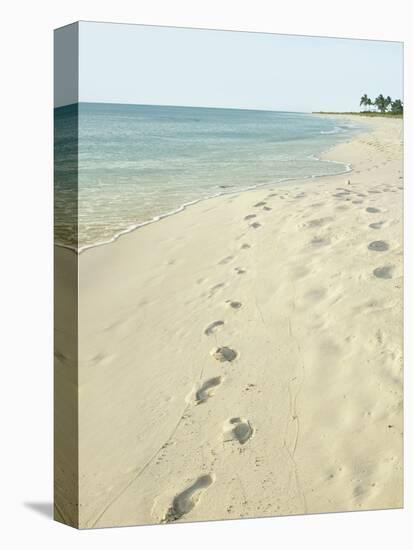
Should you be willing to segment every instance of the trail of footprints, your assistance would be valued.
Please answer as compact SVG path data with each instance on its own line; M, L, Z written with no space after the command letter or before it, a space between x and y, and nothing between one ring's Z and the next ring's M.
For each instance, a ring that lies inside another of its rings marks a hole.
M384 185L381 190L376 188L368 189L367 194L358 192L352 189L341 187L336 187L336 192L332 193L332 197L339 201L351 201L352 204L363 204L365 198L372 195L376 195L387 192L396 192L396 190ZM374 277L382 279L392 279L394 272L394 266L389 264L375 268L372 273ZM367 250L375 252L387 252L390 248L389 243L383 240L378 240L370 242L367 246ZM305 223L303 227L312 228L321 228L335 219L331 217L325 217L311 220ZM310 244L317 247L330 244L329 240L319 236L314 236L310 242ZM388 223L384 220L374 221L368 224L369 229L379 230L384 228ZM386 211L381 208L373 206L367 206L364 211L370 215L382 214ZM344 206L337 206L336 209L348 208ZM351 200L353 195L359 198ZM404 188L398 187L399 191ZM350 186L350 179L348 183Z
M201 499L202 495L215 481L215 474L203 474L197 478L181 492L174 497L171 504L162 520L163 523L170 523L178 520L193 510ZM248 419L236 416L223 421L222 438L223 442L235 443L241 446L246 444L254 434L254 429ZM211 399L225 380L224 375L217 375L202 382L191 398L192 402L195 406L201 406ZM219 363L230 364L238 358L239 353L228 345L213 347L210 353L211 357ZM363 200L369 195L344 188L337 188L332 196L340 201L346 201L355 204L363 204ZM395 268L391 265L384 265L373 269L373 276L380 279L391 279ZM313 229L321 229L335 219L330 216L307 221L303 226ZM367 249L375 253L381 253L389 250L389 244L383 240L374 240L367 245ZM204 330L204 335L208 337L214 336L226 323L222 320L217 320L210 323ZM256 220L258 214L250 214L244 217L245 222L255 221L249 223L249 228L256 229L262 227L261 223ZM330 244L330 240L316 235L310 243L314 246L323 246ZM239 310L242 306L241 302L227 299L226 303L228 307L234 310ZM385 220L369 223L369 228L376 230L382 229L386 224ZM224 287L225 283L218 283L209 290L209 298L213 297L217 291ZM368 205L365 209L367 214L374 214L383 213L382 209ZM259 201L253 208L260 208L264 211L270 211L271 207L267 206L266 201ZM274 197L281 199L288 197L288 192L284 191L282 195L276 192L269 194L267 198ZM227 256L220 261L219 265L226 265L234 260L234 256ZM246 270L240 267L235 267L234 272L239 275L245 274ZM244 250L251 248L251 244L243 243L239 249ZM382 192L375 189L369 189L368 194L377 194ZM304 197L306 193L301 193L293 197L296 199ZM383 192L392 190L385 188ZM312 206L322 205L318 203Z
M215 476L211 473L197 478L187 487L173 498L172 502L163 518L161 523L170 523L180 519L194 509L200 500L202 495L215 481ZM222 441L237 444L241 446L246 444L253 437L254 430L249 420L245 418L235 416L224 421L222 427ZM225 379L221 374L203 381L193 394L189 395L189 402L197 406L201 406L211 399ZM219 363L231 364L239 355L236 350L225 345L212 348L210 352L211 357ZM226 323L222 320L214 320L204 330L204 335L208 337L214 336ZM239 310L242 306L241 301L227 300L226 305L233 310ZM225 287L224 283L218 283L209 289L209 297L213 297L217 291ZM235 257L227 256L220 261L218 265L225 265L231 262ZM246 274L246 269L239 267L234 267L235 274L241 275ZM262 207L267 211L271 210L264 200L253 206ZM248 222L252 219L257 218L257 214L251 214L244 217L244 220ZM244 250L251 248L251 244L243 243L240 248ZM254 229L262 226L258 221L249 225Z
M373 276L380 279L393 279L394 267L393 265L384 265L374 269L372 273ZM367 250L375 252L387 252L390 248L388 242L381 240L371 241L367 246ZM382 220L370 223L368 226L370 229L379 230L383 228L386 224L386 220ZM383 213L383 209L375 207L366 207L366 212L373 215ZM393 191L389 188L384 188L383 191L376 189L372 189L368 190L368 193L373 194L378 194L384 192Z

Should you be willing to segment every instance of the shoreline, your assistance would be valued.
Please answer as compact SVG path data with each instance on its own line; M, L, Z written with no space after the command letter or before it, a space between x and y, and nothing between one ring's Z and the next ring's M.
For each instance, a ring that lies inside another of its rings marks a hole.
M309 180L316 180L329 177L338 176L351 173L352 169L350 163L344 163L333 160L324 160L323 162L335 163L344 165L347 169L332 175L313 175L305 177L295 178L285 178L278 181L270 183L258 184L254 187L242 188L235 190L219 193L183 204L177 209L158 216L154 218L129 227L114 235L110 240L84 246L77 249L71 246L60 243L55 243L55 246L67 249L72 251L79 255L91 249L112 244L122 237L148 225L162 221L162 220L181 213L190 207L200 203L238 193L244 193L264 189L267 187L280 185L285 183L288 184L299 182L303 183ZM313 156L318 160L323 160L317 157Z
M322 158L331 153L337 147L345 143L349 143L361 135L365 133L365 129L361 129L356 135L345 141L333 145L326 150L319 153L319 155L313 154L308 157L321 162L326 162L344 165L345 170L332 174L311 175L297 178L285 178L275 182L254 185L249 187L228 191L222 191L210 196L197 199L181 205L176 209L157 216L151 219L130 226L115 234L111 239L84 246L77 248L73 246L61 243L55 242L56 247L67 249L79 255L90 249L112 244L122 237L148 225L159 222L166 218L176 215L184 211L189 207L205 201L236 193L247 192L266 188L273 185L275 186L287 183L304 182L310 180L317 180L322 178L338 176L352 172L351 163L327 158ZM327 114L319 113L307 113L315 116L333 118L335 118ZM352 120L351 116L347 115L347 120ZM364 122L365 127L369 125Z

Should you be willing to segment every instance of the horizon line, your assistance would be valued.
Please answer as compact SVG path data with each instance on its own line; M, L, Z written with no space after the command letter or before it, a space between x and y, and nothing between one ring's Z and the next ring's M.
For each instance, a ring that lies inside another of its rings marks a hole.
M117 105L143 107L159 107L182 108L228 110L237 110L259 112L293 113L300 114L312 114L318 111L295 111L258 108L231 107L188 105L158 104L152 104L124 102L108 101L110 102L102 101L80 101L72 103L58 106L53 108L56 109L85 104L94 105L96 104L101 105Z

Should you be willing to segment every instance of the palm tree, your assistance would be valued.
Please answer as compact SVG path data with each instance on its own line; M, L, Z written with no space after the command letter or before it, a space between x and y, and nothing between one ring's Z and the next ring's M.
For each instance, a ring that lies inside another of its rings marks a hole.
M365 94L361 97L360 102L360 106L367 106L368 104L369 99L367 95L368 94Z
M403 112L403 102L399 99L395 99L391 104L391 112L395 114L402 114Z
M390 96L387 96L385 99L385 109L387 112L388 107L392 104L392 100Z
M371 109L371 107L373 104L372 100L369 98L367 98L367 102L366 104L368 108L369 113Z
M376 105L380 112L384 113L385 112L387 107L386 104L386 100L382 94L380 94L375 100L374 104Z

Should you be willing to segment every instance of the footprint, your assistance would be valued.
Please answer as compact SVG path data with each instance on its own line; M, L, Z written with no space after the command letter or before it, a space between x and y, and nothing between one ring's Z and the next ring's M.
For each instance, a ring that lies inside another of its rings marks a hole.
M250 228L251 227L255 229L261 227L261 224L257 222L253 222L255 223L250 224Z
M376 222L369 224L369 227L375 229L380 229L385 222L386 221L379 221L381 222Z
M182 492L175 496L170 507L161 522L162 523L170 523L178 520L191 511L198 503L202 494L207 488L211 486L214 481L213 475L202 475L192 484Z
M260 207L266 205L266 202L265 201L261 201L257 203L253 206L256 207Z
M242 268L238 267L236 267L235 270L237 274L245 274L246 272L246 270Z
M322 218L315 219L308 221L305 225L305 227L311 227L309 228L317 227L321 227L328 223L335 220L334 219L333 217L324 217Z
M243 249L248 249L252 247L247 243L243 243L245 244L242 244L240 248Z
M373 241L368 245L368 249L374 251L385 251L389 249L389 244L384 241L379 241Z
M224 346L222 347L214 348L210 353L217 361L222 362L231 362L236 359L237 355L238 355L236 351L228 347Z
M233 260L233 256L228 256L224 258L219 262L219 265L224 265L228 263L232 260Z
M211 397L213 393L212 390L221 384L223 378L219 377L215 377L205 381L202 385L197 391L195 395L195 401L196 405L203 403L209 398Z
M250 439L253 434L253 430L248 420L239 417L235 417L230 419L225 422L223 428L223 432L224 442L231 441L237 441L242 445L246 443Z
M389 265L385 266L379 267L373 270L373 275L378 278L387 279L392 279L394 270L393 266Z
M300 279L307 276L310 272L309 269L303 266L298 266L292 270L292 274L295 279Z
M264 205L263 210L267 211L271 211L273 209L271 207L265 206Z
M242 303L238 301L229 301L231 300L227 301L227 302L231 308L236 309L240 309L242 307Z
M209 297L211 297L221 288L225 286L225 283L218 283L209 289Z
M249 220L254 218L257 217L255 214L251 214L246 216L245 215L244 220Z
M318 301L325 297L327 291L323 288L314 288L305 293L304 296L306 298L314 301Z
M309 242L314 246L318 246L316 247L325 246L331 243L329 239L325 239L321 237L315 237Z
M204 331L205 336L206 335L210 335L214 333L215 329L219 326L220 326L224 325L224 321L220 320L212 322Z
M380 209L373 207L368 207L367 209L366 207L366 212L371 213L380 213L381 211Z

